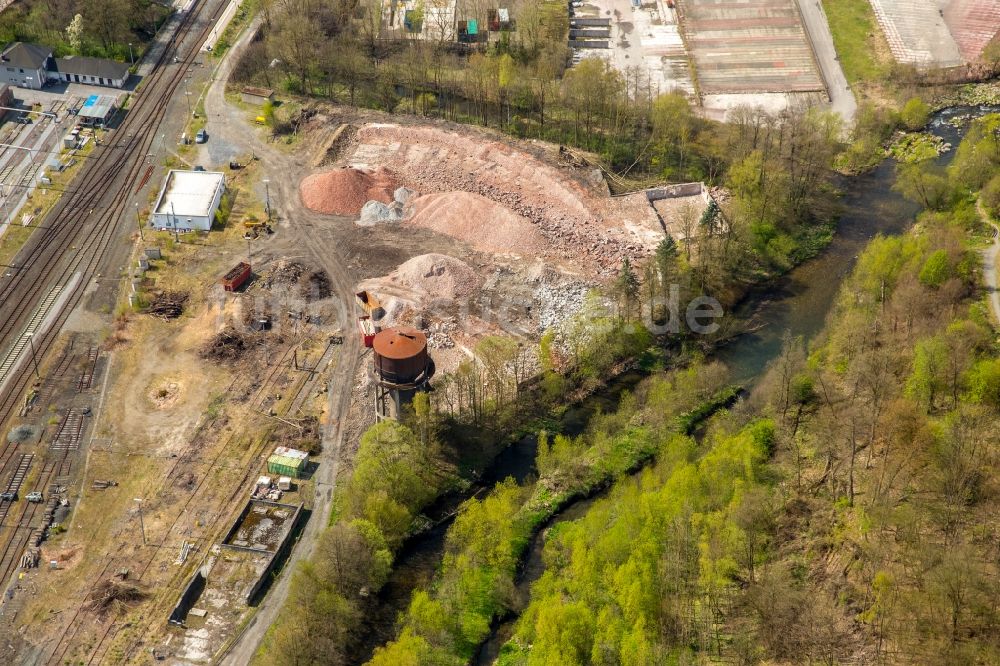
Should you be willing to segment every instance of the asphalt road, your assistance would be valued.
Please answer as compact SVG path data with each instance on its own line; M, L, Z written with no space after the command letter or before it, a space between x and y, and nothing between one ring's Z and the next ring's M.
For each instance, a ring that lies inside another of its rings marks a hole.
M797 0L807 33L812 43L823 78L827 85L831 102L831 110L840 114L847 126L853 126L857 105L854 94L847 82L835 49L825 13L819 0ZM863 44L857 47L863 48Z
M990 246L982 251L983 263L983 279L987 287L991 309L996 321L1000 324L1000 291L998 291L997 270L997 260L1000 253L1000 229L994 224L990 223L994 231L992 242Z

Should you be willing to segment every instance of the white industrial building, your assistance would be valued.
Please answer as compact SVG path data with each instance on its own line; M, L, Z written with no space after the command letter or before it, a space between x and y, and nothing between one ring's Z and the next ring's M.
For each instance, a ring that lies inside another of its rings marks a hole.
M153 211L151 225L159 229L185 231L196 230L207 231L211 228L225 188L225 178L223 173L215 172L178 170L169 170Z

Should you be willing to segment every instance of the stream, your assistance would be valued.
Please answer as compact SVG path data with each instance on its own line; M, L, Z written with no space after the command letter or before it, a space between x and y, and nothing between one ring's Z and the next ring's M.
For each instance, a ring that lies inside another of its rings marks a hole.
M732 383L752 384L780 352L785 331L809 342L822 328L844 278L851 271L859 254L875 235L897 235L908 229L920 207L893 191L895 160L888 158L873 170L858 176L837 178L834 184L842 191L840 215L832 243L818 256L797 267L784 276L750 292L733 313L740 319L766 322L765 327L743 335L713 353L712 358L722 362L730 369ZM396 617L407 608L412 591L430 584L441 559L449 520L441 519L435 527L409 541L399 553L390 579L379 594L379 604L355 663L366 662L374 648L393 637ZM544 572L542 553L547 529L560 522L579 518L602 493L570 503L533 537L517 581L515 597L526 605L531 584ZM594 412L615 410L621 393L634 387L644 375L629 372L566 412L561 421L562 432L571 435L582 433ZM480 492L510 475L520 484L534 475L536 439L528 435L503 451L470 493ZM976 116L1000 110L995 107L954 107L935 114L928 129L953 147L935 160L942 167L950 163L968 124L956 128L946 121L962 114ZM503 643L509 639L521 607L497 624L470 663L482 666L493 664ZM455 509L456 498L439 503L428 515L433 519Z

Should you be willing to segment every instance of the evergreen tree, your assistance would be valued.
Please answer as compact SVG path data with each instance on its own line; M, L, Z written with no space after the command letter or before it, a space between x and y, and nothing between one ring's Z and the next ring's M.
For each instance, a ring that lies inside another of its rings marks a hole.
M678 254L677 246L675 240L668 234L660 243L657 248L655 254L655 259L661 285L662 293L663 298L667 298L670 283L673 278L673 270Z
M616 283L616 290L623 302L623 318L630 321L633 304L637 301L640 290L640 281L632 266L628 257L624 257L622 264Z

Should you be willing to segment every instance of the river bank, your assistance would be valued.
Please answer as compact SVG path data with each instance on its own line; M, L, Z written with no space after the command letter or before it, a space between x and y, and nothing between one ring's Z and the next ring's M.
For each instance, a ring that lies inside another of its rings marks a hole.
M808 340L820 330L833 303L843 277L849 272L862 248L877 234L898 234L907 229L918 208L891 189L896 174L893 160L885 160L876 169L863 175L839 180L842 210L833 242L817 257L801 265L769 286L753 289L735 310L736 318L763 324L714 352L712 356L729 366L729 377L731 382L749 382L761 374L768 364L780 351L785 335L800 336ZM382 615L385 620L381 634L388 637L392 628L389 624L407 607L411 590L430 587L435 566L444 550L446 534L442 524L424 539L405 546L400 554L393 580L402 583L398 586L388 585ZM516 597L527 598L528 589L542 569L541 554L546 526L569 520L587 508L599 486L595 484L586 491L549 506L551 510L533 517L527 527L531 540L516 583ZM498 457L495 469L505 471L520 484L533 476L535 453L530 439L523 438L509 449L511 458ZM956 146L963 130L945 121L950 117L975 110L957 109L937 114L930 130ZM475 663L492 663L512 621L494 625L490 636L479 651ZM590 418L577 415L573 429L582 432ZM951 150L938 158L939 165L946 165L954 155ZM583 401L581 413L601 411ZM652 457L650 453L627 471L643 468L642 462ZM629 389L639 380L629 377ZM616 384L612 381L608 388L614 393ZM603 391L595 395L595 403L601 399ZM488 477L502 479L488 470Z

